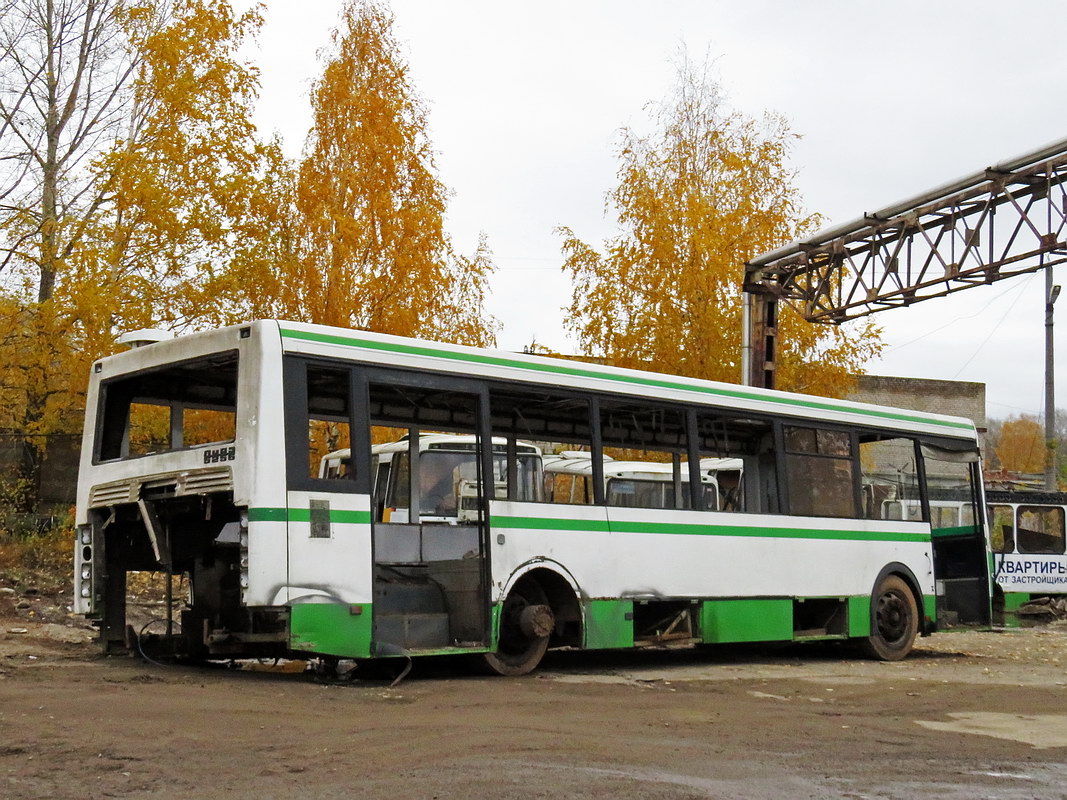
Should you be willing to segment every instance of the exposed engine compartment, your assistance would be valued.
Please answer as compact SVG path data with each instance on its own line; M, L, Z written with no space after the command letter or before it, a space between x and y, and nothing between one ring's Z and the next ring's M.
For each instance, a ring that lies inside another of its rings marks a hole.
M151 635L153 649L162 654L200 660L213 657L257 657L285 655L287 643L287 610L283 608L246 608L243 596L247 583L247 515L234 504L231 492L204 494L177 494L172 485L142 490L139 500L90 511L96 568L93 584L95 618L99 619L102 644L106 652L119 652L141 646L141 632L130 627L127 611L127 577L130 572L162 572L169 576L186 576L188 583L188 596L177 614L171 594L172 580L166 580L167 594L164 604L165 632L157 625Z

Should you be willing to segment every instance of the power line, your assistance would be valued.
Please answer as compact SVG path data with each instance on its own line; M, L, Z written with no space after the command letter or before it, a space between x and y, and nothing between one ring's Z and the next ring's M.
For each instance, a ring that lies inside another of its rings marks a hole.
M888 353L906 347L957 323L965 320L972 319L983 314L991 305L1004 296L1014 291L1021 291L1029 283L1029 279L1033 277L1033 272L1024 283L1013 285L996 295L976 312L972 314L956 318L911 340L890 348L885 352Z
M995 325L989 332L985 339L980 343L978 347L974 352L953 376L953 379L957 378L978 354L1008 316L1022 296L1022 291L1016 298L1015 298ZM1028 285L1036 273L1030 273L1026 280L1020 287L1024 288Z

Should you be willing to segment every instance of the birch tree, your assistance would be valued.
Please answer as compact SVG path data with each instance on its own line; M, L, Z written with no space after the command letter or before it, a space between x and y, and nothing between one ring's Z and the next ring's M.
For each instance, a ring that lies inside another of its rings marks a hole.
M18 499L23 511L35 505L35 489L54 396L62 391L53 379L57 363L62 360L62 330L53 301L56 280L103 199L89 167L91 160L110 146L124 122L136 60L126 46L124 19L129 10L120 0L7 0L0 16L0 272L13 324L6 326L4 393L19 400L7 413L9 423L25 435L20 465Z
M22 510L34 509L44 444L51 433L80 429L81 398L91 360L112 351L115 335L125 327L200 325L224 313L215 288L224 288L229 247L249 215L247 201L267 151L256 142L249 114L257 86L257 74L236 56L242 41L260 25L258 10L236 16L226 0L4 0L0 29L0 290L6 315L0 327L0 357L4 364L0 422L25 437L17 493Z
M788 158L795 137L785 119L772 113L757 121L727 108L718 85L687 60L680 67L671 97L652 109L653 132L646 135L626 127L619 136L617 186L608 193L606 206L617 218L620 233L604 243L602 251L584 242L570 228L560 228L565 271L572 277L572 295L565 322L586 354L607 357L619 365L737 383L740 377L741 325L741 280L745 261L814 229L820 218L805 211ZM778 386L784 389L841 397L851 386L850 376L881 348L877 328L869 323L848 329L811 325L783 307L779 321Z

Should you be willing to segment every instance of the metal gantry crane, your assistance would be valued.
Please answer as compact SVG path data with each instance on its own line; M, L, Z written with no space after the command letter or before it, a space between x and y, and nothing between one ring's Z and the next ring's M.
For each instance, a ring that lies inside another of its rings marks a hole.
M1052 267L1067 260L1067 140L1060 140L1028 154L997 164L909 199L756 257L745 265L744 288L745 309L744 382L750 385L774 388L778 302L787 302L809 322L834 324L1040 270L1046 270L1047 321L1051 321ZM1046 431L1050 430L1055 406L1046 387Z

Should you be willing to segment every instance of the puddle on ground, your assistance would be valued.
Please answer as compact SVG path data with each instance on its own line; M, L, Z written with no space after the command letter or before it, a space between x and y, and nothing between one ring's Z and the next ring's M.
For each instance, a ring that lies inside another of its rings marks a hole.
M916 720L917 724L933 730L989 736L1028 744L1037 749L1067 747L1067 714L1042 714L1030 715L988 712L955 712L947 714L953 721L945 722Z

